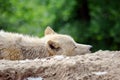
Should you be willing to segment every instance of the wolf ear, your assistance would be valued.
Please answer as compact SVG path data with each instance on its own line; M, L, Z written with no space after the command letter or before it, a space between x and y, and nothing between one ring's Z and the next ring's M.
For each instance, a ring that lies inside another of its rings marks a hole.
M44 34L47 35L51 34L55 34L54 30L50 27L48 26L45 30Z
M52 50L56 50L57 51L60 47L60 46L57 42L50 40L47 42L49 46Z

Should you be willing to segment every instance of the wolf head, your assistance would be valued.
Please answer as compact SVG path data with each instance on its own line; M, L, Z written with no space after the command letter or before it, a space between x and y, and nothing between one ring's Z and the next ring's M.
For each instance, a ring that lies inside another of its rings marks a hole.
M58 55L65 55L70 56L77 55L81 55L86 53L90 53L90 48L93 46L81 44L76 43L73 38L67 35L59 34L54 31L54 30L49 27L47 27L44 34L45 34L44 41L45 41L45 45L47 49L49 56Z

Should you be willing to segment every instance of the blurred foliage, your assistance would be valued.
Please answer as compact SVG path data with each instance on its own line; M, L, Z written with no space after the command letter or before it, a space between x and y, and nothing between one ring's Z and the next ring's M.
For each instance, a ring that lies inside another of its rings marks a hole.
M93 49L96 50L100 49L119 50L120 44L120 11L119 0L115 1L111 0L103 0L105 1L97 0L57 0L59 1L53 0L0 0L0 29L3 29L7 31L16 32L26 34L34 35L39 36L43 36L44 34L44 30L48 25L52 27L56 31L60 33L68 34L72 36L77 42L82 43L93 45Z

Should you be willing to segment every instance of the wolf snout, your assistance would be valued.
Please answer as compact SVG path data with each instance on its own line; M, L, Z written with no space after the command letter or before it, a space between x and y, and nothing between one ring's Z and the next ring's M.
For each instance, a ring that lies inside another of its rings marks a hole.
M81 44L78 45L85 48L91 49L93 47L91 45Z
M84 51L91 52L92 46L93 45L89 45L83 44L82 47L86 50Z
M85 50L89 50L93 47L91 45L81 44L77 44L77 47L80 49L81 48Z
M93 46L89 45L88 46L89 50L91 50Z

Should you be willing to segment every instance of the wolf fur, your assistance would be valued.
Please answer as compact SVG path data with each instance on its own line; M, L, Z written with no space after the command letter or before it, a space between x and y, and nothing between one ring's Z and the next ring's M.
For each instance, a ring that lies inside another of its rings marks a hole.
M56 33L57 32L53 32L55 31L49 27L47 27L45 31L45 36L41 38L37 37L33 37L26 35L15 33L8 32L2 31L0 31L0 59L18 60L29 59L42 58L55 55L64 55L68 56L79 55L87 53L91 52L90 51L91 46L89 45L85 45L76 43L70 36Z

